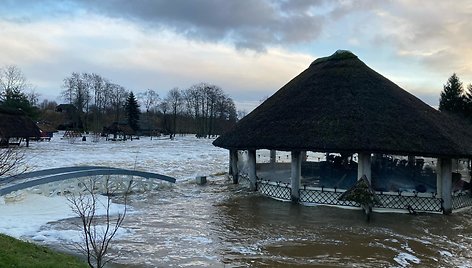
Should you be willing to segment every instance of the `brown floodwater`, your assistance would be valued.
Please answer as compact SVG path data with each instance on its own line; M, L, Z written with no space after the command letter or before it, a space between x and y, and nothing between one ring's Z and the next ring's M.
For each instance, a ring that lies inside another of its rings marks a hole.
M309 207L275 200L250 192L242 185L233 185L223 177L216 177L204 186L199 186L190 181L178 183L172 187L145 194L133 196L131 204L134 210L126 219L124 227L131 233L115 241L111 253L116 259L116 263L134 267L407 267L411 266L426 267L472 267L472 211L468 209L450 216L435 214L423 214L417 215L386 213L375 213L371 221L367 223L361 211L322 206Z
M64 166L64 159L75 165L103 165L149 171L176 177L177 183L148 193L131 195L132 210L126 217L123 228L125 234L116 238L111 245L110 255L115 258L114 266L133 267L472 267L472 210L467 210L448 216L437 214L422 214L416 215L385 213L375 213L368 224L361 211L321 206L308 207L274 200L248 190L244 182L235 186L223 176L209 178L209 184L202 186L195 185L193 178L198 174L213 174L227 171L228 151L211 146L211 140L188 137L179 137L175 140L151 140L145 139L124 143L84 143L70 144L66 141L54 139L49 143L39 143L31 147L28 153L50 161L36 162L36 169ZM73 230L74 220L68 219L46 225L43 229L62 230ZM61 247L62 242L57 243L49 246ZM290 159L287 153L282 159Z

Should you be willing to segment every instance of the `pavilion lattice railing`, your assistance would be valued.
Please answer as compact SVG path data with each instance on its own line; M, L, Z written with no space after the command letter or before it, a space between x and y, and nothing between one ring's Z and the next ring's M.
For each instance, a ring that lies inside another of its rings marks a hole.
M452 197L452 205L453 209L458 209L466 207L472 206L472 195L470 191L458 191L460 192L455 192Z
M435 212L442 212L442 199L437 197L435 192L433 193L425 193L421 195L417 192L403 192L399 191L394 193L393 192L385 193L381 192L377 192L377 196L380 200L380 204L375 206L379 208L398 209L404 209L412 211Z
M435 193L399 192L377 192L377 196L380 200L380 204L376 205L375 208L398 209L414 211L435 212L442 212L442 199L437 197ZM351 201L341 201L339 198L345 190L335 189L320 187L309 187L305 186L299 190L300 202L307 204L318 204L344 206L359 207L358 203ZM267 196L281 200L287 201L291 201L291 188L289 183L276 182L265 180L257 180L257 188L259 192ZM453 198L454 209L465 206L472 205L472 199L469 194L467 199L462 196L457 196Z
M311 188L305 187L299 190L300 196L300 202L304 203L323 204L329 205L348 206L357 207L361 206L356 202L352 201L343 201L339 200L339 196L340 197L344 191L339 191L336 189L325 189L324 187L318 188Z
M257 190L261 193L270 197L281 200L286 201L290 201L291 199L291 187L289 183L278 182L274 182L262 180L258 180L257 183Z

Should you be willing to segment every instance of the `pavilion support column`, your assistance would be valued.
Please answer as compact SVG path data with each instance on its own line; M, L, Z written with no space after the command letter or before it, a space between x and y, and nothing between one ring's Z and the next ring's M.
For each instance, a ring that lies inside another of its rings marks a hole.
M369 153L358 153L358 180L364 175L365 175L370 183L371 183L371 154Z
M229 152L229 158L228 173L230 175L232 175L232 150L227 151Z
M250 186L250 190L255 191L257 190L256 185L257 176L256 171L256 150L248 150L248 171Z
M293 202L298 203L300 196L299 197L299 192L301 181L301 169L302 155L300 151L292 151L291 154L291 198Z
M443 201L443 214L451 214L452 212L452 160L449 158L441 158L440 162L441 186L441 197Z
M238 184L239 180L238 160L238 150L230 150L230 175L232 175L233 181L234 184Z
M302 161L305 162L307 161L307 151L302 151L301 154Z
M439 158L437 158L436 169L437 180L436 184L437 190L436 188L437 197L440 198L442 197L442 181L441 164L441 159Z
M270 164L273 165L275 164L276 160L276 150L270 150Z

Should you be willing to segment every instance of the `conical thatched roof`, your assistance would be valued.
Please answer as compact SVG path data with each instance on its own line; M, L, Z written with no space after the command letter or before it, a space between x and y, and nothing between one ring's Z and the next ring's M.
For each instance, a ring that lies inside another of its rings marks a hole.
M437 111L370 68L351 53L346 51L339 51L329 57L317 59L304 71L284 86L252 112L238 122L234 128L214 141L213 145L229 149L251 149L304 150L323 152L363 152L434 156L466 157L472 155L472 141L471 128L456 118Z
M40 137L41 133L39 127L29 118L22 112L19 110L13 110L2 108L0 110L0 138L6 139L13 138L21 138Z
M116 134L121 133L125 135L134 135L135 133L135 131L128 125L130 124L124 123L114 122L108 127L104 127L104 133L111 134Z

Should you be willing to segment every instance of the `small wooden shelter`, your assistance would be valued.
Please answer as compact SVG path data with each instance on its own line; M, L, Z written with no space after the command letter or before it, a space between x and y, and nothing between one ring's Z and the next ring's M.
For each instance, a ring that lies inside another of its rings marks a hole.
M108 135L113 135L112 141L113 140L125 140L128 138L133 139L133 135L135 135L135 132L127 123L115 122L110 125L111 126L105 127L103 129L103 134L106 135L106 136L108 140Z
M389 154L437 158L437 193L434 197L440 198L442 213L451 213L453 206L451 183L452 171L451 159L472 158L472 128L454 116L436 110L370 68L349 51L338 51L331 56L317 59L304 71L294 78L249 114L238 122L235 127L214 141L213 145L230 150L230 168L236 183L238 178L237 152L243 150L248 152L249 177L252 189L257 189L256 160L256 150L287 151L291 152L291 199L298 201L300 197L300 180L301 168L304 152L308 151L324 153L357 154L357 179L365 175L370 182L372 178L371 169L372 158L376 155Z
M28 117L20 110L15 110L0 108L0 146L9 146L11 139L15 138L20 140L25 139L28 147L30 138L39 138L41 135L41 131L37 125Z

